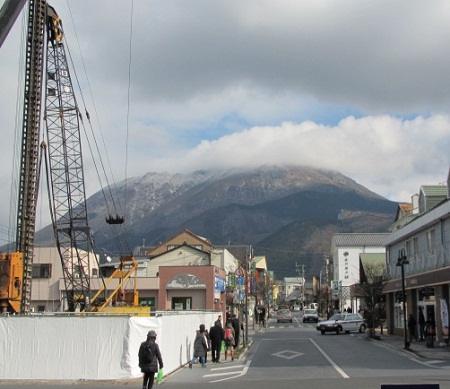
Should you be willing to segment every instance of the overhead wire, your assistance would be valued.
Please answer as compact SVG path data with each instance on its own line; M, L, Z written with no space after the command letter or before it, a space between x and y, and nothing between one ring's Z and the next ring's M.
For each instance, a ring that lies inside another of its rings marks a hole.
M124 194L125 200L125 208L128 204L128 164L129 142L129 138L130 128L129 124L130 120L130 111L131 89L131 84L132 52L133 30L134 3L134 0L131 0L130 25L129 50L128 75L127 101L126 129L125 155L125 190Z
M25 47L26 37L26 30L27 26L26 19L26 13L22 12L22 25L20 37L20 51L18 67L18 79L16 93L16 103L14 128L13 153L11 175L10 200L9 213L8 238L8 245L11 245L16 239L18 197L18 182L20 161L19 156L21 145L21 136L22 132L21 123L21 114L23 111L23 105L22 86L24 82L25 50L21 49ZM16 249L14 248L8 247L8 251Z

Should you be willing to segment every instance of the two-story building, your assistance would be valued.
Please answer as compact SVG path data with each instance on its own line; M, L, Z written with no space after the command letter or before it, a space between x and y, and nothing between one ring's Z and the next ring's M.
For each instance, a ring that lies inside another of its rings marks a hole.
M216 247L206 239L198 236L186 229L156 247L146 248L146 257L135 257L138 265L136 276L129 279L120 292L126 295L128 290L134 289L134 282L139 295L139 305L147 306L154 310L171 310L208 309L226 312L226 280L227 274L235 272L240 266L240 262L229 252L225 249ZM36 248L33 269L32 292L32 305L36 311L58 311L64 309L64 285L59 257L56 248ZM99 269L106 279L119 265L119 260L110 257L99 266L91 267L91 290L96 291L100 286ZM119 280L113 280L108 286L107 292L113 291L118 285ZM91 261L92 265L98 261Z
M396 334L403 334L405 321L411 313L417 320L419 308L423 309L426 321L429 319L437 325L437 340L448 342L448 311L450 276L450 194L449 190L450 170L446 185L430 185L422 186L418 195L413 196L410 213L398 212L398 215L408 218L407 223L397 220L395 224L401 228L393 228L391 233L385 241L387 253L387 262L390 280L385 286L383 290L386 296L389 331ZM406 313L403 309L403 300L406 296ZM402 293L404 281L405 297ZM402 280L402 267L404 276Z
M333 235L331 250L333 270L333 278L331 282L331 308L336 309L341 311L350 307L354 313L366 304L360 295L352 293L352 286L359 284L361 280L362 267L364 263L364 255L361 257L362 254L385 254L386 250L384 244L384 240L390 235L387 233L339 233Z

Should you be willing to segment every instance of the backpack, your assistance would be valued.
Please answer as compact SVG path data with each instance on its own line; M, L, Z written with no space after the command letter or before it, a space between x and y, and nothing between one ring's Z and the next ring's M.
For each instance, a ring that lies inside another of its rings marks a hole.
M152 361L154 357L154 354L150 347L150 345L146 344L144 350L143 356L145 363L148 363Z
M225 331L225 340L233 340L233 336L232 332L230 328L227 328Z

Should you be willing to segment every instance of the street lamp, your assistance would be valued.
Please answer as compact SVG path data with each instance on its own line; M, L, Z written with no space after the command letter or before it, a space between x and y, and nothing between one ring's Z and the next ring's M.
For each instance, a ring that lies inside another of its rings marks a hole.
M407 340L407 329L406 306L405 282L404 265L405 265L409 264L404 248L398 251L398 260L396 266L402 267L401 268L402 288L402 306L404 318L404 348L407 349L409 348L409 344Z

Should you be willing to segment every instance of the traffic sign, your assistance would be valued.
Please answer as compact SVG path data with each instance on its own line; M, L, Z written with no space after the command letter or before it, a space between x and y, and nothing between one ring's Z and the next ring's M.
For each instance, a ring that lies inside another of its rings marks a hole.
M242 277L244 275L244 271L243 268L240 267L235 270L235 275L239 277Z

